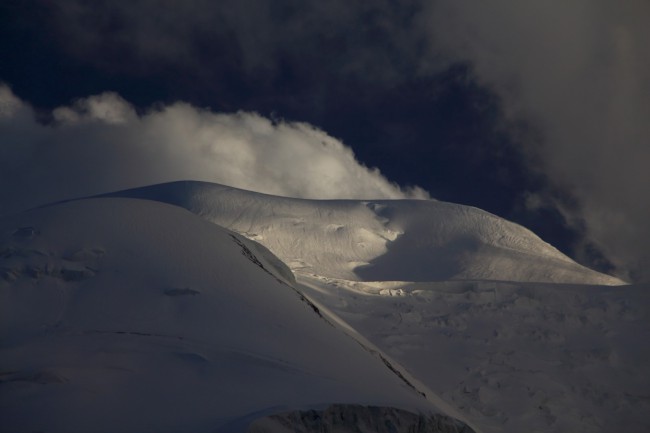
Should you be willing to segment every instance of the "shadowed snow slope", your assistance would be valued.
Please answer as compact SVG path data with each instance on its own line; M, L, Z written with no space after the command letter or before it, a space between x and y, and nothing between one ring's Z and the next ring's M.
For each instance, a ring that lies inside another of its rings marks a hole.
M152 199L179 205L213 222L242 234L263 244L286 263L296 273L364 281L435 281L453 279L470 279L617 285L624 283L616 278L599 273L579 265L525 228L476 208L431 200L381 200L373 201L335 200L311 200L276 197L208 183L186 181L157 185L114 193L109 195Z
M313 300L327 307L342 320L398 362L428 387L463 413L464 418L486 433L550 432L559 433L607 433L611 432L650 433L650 345L650 284L617 287L603 286L485 281L407 282L366 282L339 280L320 277L302 277L303 291Z
M291 284L287 269L264 248L202 219L181 208L151 201L104 197L59 204L0 219L0 409L0 431L13 432L184 432L241 431L253 418L296 409L322 409L329 403L370 405L399 408L433 414L438 410L398 374L399 368L371 352L327 320L327 315L301 296Z
M407 430L415 425L425 431L471 431L467 427L439 414L445 413L487 433L547 432L584 433L619 431L642 433L650 432L650 348L650 292L647 285L609 287L623 282L580 266L524 228L475 208L434 201L320 201L275 197L208 183L177 182L113 193L103 197L63 203L0 219L0 431L94 432L204 432L257 431L318 431L336 427L348 431Z

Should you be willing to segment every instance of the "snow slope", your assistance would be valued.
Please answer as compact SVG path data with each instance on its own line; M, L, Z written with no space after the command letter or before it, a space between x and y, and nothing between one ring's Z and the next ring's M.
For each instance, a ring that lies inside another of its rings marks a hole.
M120 198L101 198L59 204L0 219L0 431L7 432L188 432L243 431L250 420L282 411L321 408L332 403L382 406L432 414L441 410L411 385L399 366L348 336L294 289L291 274L266 249L175 206L149 201Z
M524 228L474 208L433 201L321 201L273 197L205 183L179 182L115 193L172 203L186 208L208 220L227 227L264 244L287 263L296 275L301 291L320 307L326 307L347 328L400 363L415 380L458 409L463 418L486 433L531 431L577 433L620 431L644 433L650 430L650 346L650 286L616 286L624 282L580 266Z
M624 283L619 279L599 273L579 265L525 228L476 208L431 200L386 200L372 201L336 200L306 200L271 196L208 183L186 181L164 184L118 192L110 195L145 198L179 205L213 222L242 234L263 244L298 273L362 281L437 281L453 279L470 279L615 285Z
M430 418L402 412L434 414L433 425L442 422L439 413L449 414L484 433L650 431L650 292L649 285L630 286L617 279L580 266L524 228L475 208L434 201L320 201L275 197L201 182L177 182L113 193L102 197L61 204L0 220L0 340L0 408L11 414L6 423L17 431L93 431L97 418L111 431L238 431L254 420L251 430L316 431L337 425L347 431L373 431L374 426L413 426ZM461 424L446 424L445 431L462 430Z
M329 308L343 320L393 358L438 395L461 411L466 419L486 433L547 432L582 433L611 432L646 433L650 431L650 312L650 284L618 287L604 286L480 281L453 281L424 283L394 282L360 282L317 277L302 278L303 291L312 299Z

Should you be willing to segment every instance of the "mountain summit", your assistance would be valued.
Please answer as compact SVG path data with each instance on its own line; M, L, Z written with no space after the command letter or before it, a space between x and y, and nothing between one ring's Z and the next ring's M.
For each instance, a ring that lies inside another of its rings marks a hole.
M532 282L619 285L625 283L617 278L599 273L578 264L525 228L476 208L432 200L313 200L277 197L210 183L183 181L117 192L109 195L147 199L165 202L183 207L207 220L237 232L264 245L299 274L309 274L360 281L395 281L490 280Z

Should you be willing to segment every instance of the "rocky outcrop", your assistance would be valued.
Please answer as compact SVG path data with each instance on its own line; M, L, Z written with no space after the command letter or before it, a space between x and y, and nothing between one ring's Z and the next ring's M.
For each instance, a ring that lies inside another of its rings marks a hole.
M298 410L271 415L256 420L249 425L247 433L475 433L472 429L458 420L441 414L427 415L413 413L396 408L369 406L338 404L330 406L324 410Z

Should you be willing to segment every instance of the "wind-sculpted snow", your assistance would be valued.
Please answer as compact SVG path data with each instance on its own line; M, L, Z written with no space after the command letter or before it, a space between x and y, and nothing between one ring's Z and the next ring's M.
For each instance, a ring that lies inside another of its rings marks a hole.
M0 219L0 412L0 432L172 432L243 431L253 419L292 409L318 409L331 403L394 407L431 415L441 411L394 372L402 369L391 362L392 369L323 315L315 314L314 305L299 293L278 262L266 249L175 206L143 200L102 198L60 204Z
M454 279L482 279L511 281L592 284L624 284L619 279L595 272L576 263L523 227L475 208L431 200L385 200L373 201L292 199L255 193L219 185L199 182L177 182L119 192L110 195L145 198L179 205L215 223L235 231L266 246L296 273L364 281L388 280L435 281Z

